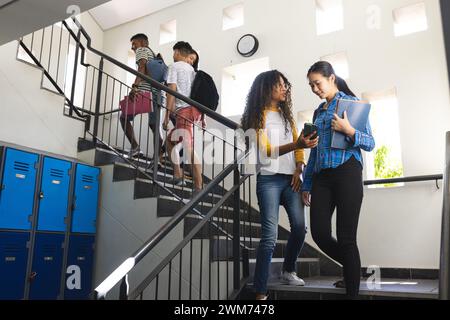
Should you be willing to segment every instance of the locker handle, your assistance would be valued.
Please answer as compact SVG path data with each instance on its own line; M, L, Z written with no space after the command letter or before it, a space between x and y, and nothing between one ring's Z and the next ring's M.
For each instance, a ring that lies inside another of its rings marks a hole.
M42 192L40 192L39 197L40 200L41 198L41 201L44 197L44 193Z
M35 280L37 276L37 272L32 272L29 277L29 282L33 282Z

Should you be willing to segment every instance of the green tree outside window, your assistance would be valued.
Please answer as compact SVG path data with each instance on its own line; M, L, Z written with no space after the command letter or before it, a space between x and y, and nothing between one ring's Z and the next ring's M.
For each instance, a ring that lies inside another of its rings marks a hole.
M375 179L383 179L398 178L403 176L403 166L397 161L390 159L389 155L390 151L388 147L384 145L377 149L374 160L375 168ZM396 184L386 184L385 187L393 186Z

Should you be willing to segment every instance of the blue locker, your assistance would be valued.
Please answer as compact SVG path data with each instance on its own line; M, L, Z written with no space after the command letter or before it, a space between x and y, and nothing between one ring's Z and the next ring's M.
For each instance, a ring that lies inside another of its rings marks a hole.
M72 166L71 162L45 157L42 172L42 179L40 194L40 201L39 206L37 231L43 231L66 232L66 220L68 209L68 204L70 181L70 170Z
M94 250L95 236L77 235L71 235L68 252L67 265L65 281L65 291L64 298L67 300L88 300L89 296L92 291L93 271Z
M34 198L37 172L36 166L39 159L38 155L7 148L6 151L6 156L4 164L3 177L0 187L0 229L25 230L30 230L31 224L29 217L33 215Z
M64 251L63 244L65 238L65 234L52 234L38 233L36 234L32 266L29 299L34 300L54 300L58 299L60 293L61 275L63 260L63 255Z
M27 244L30 239L30 233L26 232L22 233L0 232L0 300L20 300L24 298L24 292L26 281L26 277L28 254L28 248Z
M74 195L74 206L72 222L72 232L77 233L96 234L96 223L98 207L99 179L100 169L80 164L77 165L76 173Z

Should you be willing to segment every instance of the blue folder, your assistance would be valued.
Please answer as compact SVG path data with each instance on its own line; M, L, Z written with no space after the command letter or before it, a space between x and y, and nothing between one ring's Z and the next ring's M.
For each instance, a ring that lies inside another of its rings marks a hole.
M369 117L371 106L369 103L362 101L357 101L340 99L337 103L336 112L339 117L342 118L344 117L344 111L347 111L347 116L351 125L358 131L365 132ZM331 146L332 148L341 149L348 149L352 147L354 143L351 139L342 133L333 131Z

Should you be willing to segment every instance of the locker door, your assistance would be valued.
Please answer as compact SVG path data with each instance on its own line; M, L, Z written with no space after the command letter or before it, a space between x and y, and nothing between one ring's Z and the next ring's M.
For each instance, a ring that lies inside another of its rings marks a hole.
M88 300L89 296L92 291L93 266L94 250L95 236L89 236L71 235L70 239L66 275L65 294L64 298L67 300Z
M19 300L24 298L24 292L26 280L26 274L28 254L28 249L27 244L30 239L30 233L22 233L0 232L0 300Z
M4 165L3 179L0 188L0 229L26 230L30 230L31 224L29 218L33 213L33 209L36 179L36 165L38 162L38 155L7 148L6 153L6 157Z
M42 174L42 182L41 186L38 219L38 231L45 231L66 232L66 221L68 206L68 202L70 182L70 173L71 163L66 161L45 157Z
M29 299L34 300L55 300L58 298L60 291L61 275L63 259L63 243L65 238L65 234L52 234L38 233L36 235L32 268Z
M94 234L96 231L96 223L98 207L99 177L100 169L79 164L77 166L75 185L74 198L75 207L73 213L72 232L77 233L85 233Z

